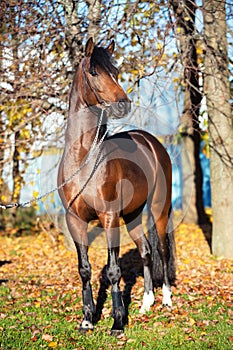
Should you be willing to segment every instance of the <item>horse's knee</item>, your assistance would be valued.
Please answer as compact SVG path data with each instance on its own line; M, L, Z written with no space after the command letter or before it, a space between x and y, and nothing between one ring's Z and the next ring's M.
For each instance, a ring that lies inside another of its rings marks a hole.
M139 252L144 266L149 266L151 263L151 246L145 236L140 247Z
M79 273L81 277L81 278L84 283L90 281L91 277L91 265L88 263L87 263L83 264L83 265L79 267Z

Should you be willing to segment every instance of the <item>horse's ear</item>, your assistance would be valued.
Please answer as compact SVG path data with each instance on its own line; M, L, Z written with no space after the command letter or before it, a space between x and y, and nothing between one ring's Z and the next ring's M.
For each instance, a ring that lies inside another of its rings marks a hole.
M111 55L114 51L115 45L115 43L113 39L110 44L107 48L107 49Z
M87 42L85 48L85 55L86 57L90 57L91 56L94 49L94 44L93 39L94 38L90 37Z

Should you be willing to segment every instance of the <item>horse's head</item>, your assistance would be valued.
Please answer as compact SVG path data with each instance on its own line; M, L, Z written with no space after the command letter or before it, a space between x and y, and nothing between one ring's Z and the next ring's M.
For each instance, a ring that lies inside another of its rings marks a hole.
M107 48L99 47L95 46L92 37L86 42L85 55L80 65L80 69L82 70L82 78L83 98L88 107L91 106L102 106L110 109L110 114L118 118L123 117L130 109L130 101L123 89L119 84L118 79L118 69L113 65L112 58L112 54L114 50L114 42L113 40Z

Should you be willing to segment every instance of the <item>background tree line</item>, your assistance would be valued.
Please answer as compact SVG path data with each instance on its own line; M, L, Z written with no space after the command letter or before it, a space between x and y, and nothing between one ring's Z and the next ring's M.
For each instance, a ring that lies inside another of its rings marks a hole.
M83 44L91 35L98 44L105 44L114 38L118 46L114 58L121 60L120 79L126 84L128 92L140 102L142 80L153 78L157 85L166 74L169 80L174 73L175 94L183 101L183 109L180 118L179 138L183 146L182 163L184 186L183 204L188 201L183 219L187 222L195 222L210 229L209 217L205 214L202 198L202 172L199 159L200 145L204 135L206 142L206 149L210 149L213 223L213 242L209 241L215 254L233 257L229 242L233 240L233 207L233 176L232 167L233 143L231 94L232 90L232 82L230 78L232 70L232 28L229 23L233 16L233 6L230 1L187 1L154 1L126 0L121 2L100 0L79 1L63 0L21 1L11 0L1 2L0 25L0 66L1 74L0 91L0 160L1 202L19 201L21 188L24 183L24 173L31 159L37 157L45 147L55 145L63 134L68 105L68 94L73 74L83 54ZM205 99L208 113L207 131L202 130L200 124L200 107ZM11 178L13 186L9 193L5 184L5 178ZM190 188L194 189L190 202ZM192 168L185 166L188 162L192 164Z

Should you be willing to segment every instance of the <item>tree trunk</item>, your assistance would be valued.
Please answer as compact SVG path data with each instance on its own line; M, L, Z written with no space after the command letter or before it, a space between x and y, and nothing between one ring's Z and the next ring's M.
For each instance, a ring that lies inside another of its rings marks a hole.
M101 12L101 0L89 0L88 2L89 6L89 10L88 17L89 21L88 32L88 36L93 38L94 42L97 42L100 30Z
M179 39L181 60L184 68L184 83L185 87L184 96L184 104L183 108L181 133L182 137L182 163L183 185L183 221L187 223L196 223L203 225L210 223L205 213L203 201L203 192L202 188L203 182L203 177L199 154L200 150L200 131L198 118L202 97L199 84L199 71L196 50L197 40L195 37L195 14L196 6L195 1L184 0L186 1L170 1L172 7L176 18L176 26Z
M20 142L19 141L20 131L16 131L12 130L12 134L14 134L14 144L12 144L12 161L13 165L12 170L12 175L13 185L11 203L19 203L22 184L22 177L20 173L20 155L19 146ZM12 47L13 63L15 67L15 77L19 69L19 41L18 34L14 33L12 35ZM16 224L16 214L17 208L13 207L8 213L7 218L6 228L14 228ZM12 21L13 23L12 28L17 27L17 23L16 16L12 16ZM16 87L14 89L15 96L17 94Z
M88 37L93 37L94 41L97 42L98 36L100 31L101 9L101 0L92 0L86 1L88 8L88 12L87 17L89 21L87 30L81 27L82 22L78 15L78 10L79 6L83 6L79 1L71 0L61 0L64 10L65 14L66 26L65 32L66 48L68 50L69 58L73 68L72 72L72 77L83 55L83 40L86 33Z
M228 258L233 258L233 169L233 124L230 101L230 92L226 30L227 30L226 19L225 1L213 0L203 0L204 22L204 30L206 47L205 64L205 89L209 120L210 163L212 200L213 222L213 235L212 250L214 255L221 256Z
M80 26L80 20L78 16L78 8L79 2L74 0L62 0L61 2L64 8L66 24L65 29L65 36L66 48L68 52L69 58L73 69L71 73L71 77L73 78L73 75L82 57L83 53L83 42L82 44L83 36Z

